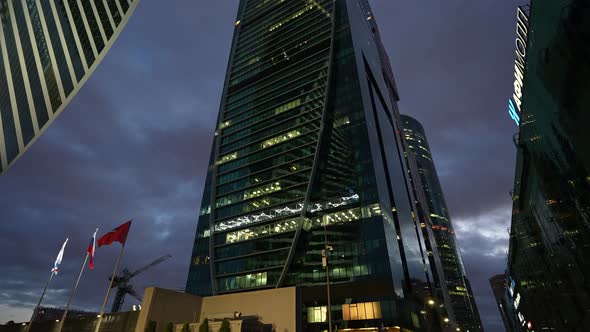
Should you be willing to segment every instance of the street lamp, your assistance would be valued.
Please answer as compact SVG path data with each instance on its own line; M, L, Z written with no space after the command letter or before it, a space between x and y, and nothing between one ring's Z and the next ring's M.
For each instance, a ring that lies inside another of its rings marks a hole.
M327 301L327 308L328 328L328 332L332 332L331 311L330 288L328 261L327 253L333 251L333 247L328 245L327 238L327 229L326 222L324 222L324 248L322 251L322 266L326 271L326 279Z

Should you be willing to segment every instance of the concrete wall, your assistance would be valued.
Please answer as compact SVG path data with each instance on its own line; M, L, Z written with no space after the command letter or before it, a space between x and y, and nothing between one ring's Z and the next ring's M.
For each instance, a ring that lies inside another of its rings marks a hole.
M166 324L169 322L176 324L180 324L186 322L194 322L198 320L201 309L202 298L200 297L175 291L154 287L150 287L145 289L142 306L135 330L135 332L144 332L148 322L153 320L157 322L157 332L163 332Z
M297 302L295 287L291 287L230 294L207 297L202 298L203 304L201 314L201 320L209 315L217 313L239 311L244 316L254 315L259 316L262 323L268 324L272 324L276 332L296 332Z
M297 332L297 293L295 287L264 290L206 297L201 297L165 289L150 287L145 290L142 306L136 327L135 332L144 332L148 322L152 320L157 322L157 332L163 332L165 326L169 321L179 325L185 322L197 323L190 328L196 328L204 318L221 313L232 313L236 311L241 312L242 316L258 316L261 323L272 324L276 332ZM220 322L210 322L210 330L214 332L218 331ZM238 331L237 322L232 322L232 331Z

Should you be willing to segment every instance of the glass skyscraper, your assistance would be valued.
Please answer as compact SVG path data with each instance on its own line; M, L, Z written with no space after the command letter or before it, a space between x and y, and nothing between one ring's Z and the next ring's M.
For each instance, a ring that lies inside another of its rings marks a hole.
M4 173L34 142L61 112L83 85L107 52L125 25L140 0L0 0L0 174Z
M511 324L512 320L508 319L507 310L512 304L507 302L506 291L507 293L506 277L503 273L489 278L489 282L500 314L506 331L512 332L514 328Z
M409 179L405 155L406 150L397 105L398 95L387 55L381 43L374 17L367 0L242 0L239 5L230 57L192 255L186 291L198 295L221 294L287 286L299 286L301 302L298 306L303 331L326 330L328 303L325 287L329 273L332 323L339 328L382 327L420 331L436 323L427 304L432 295L430 286L431 274ZM330 247L327 256L327 269L323 268L322 252Z
M513 211L507 272L507 296L513 325L520 331L590 331L590 157L590 61L590 4L583 0L531 1L530 12L525 8L518 10L517 62L525 54L524 76L518 86L521 97L520 132L513 137L517 150L517 161L513 196ZM529 40L523 46L518 40Z
M452 311L458 327L463 330L476 331L482 331L481 322L469 281L466 275L454 230L428 142L423 126L415 119L406 115L401 115L402 124L405 137L408 143L409 149L415 158L422 188L426 201L426 209L429 215L434 243L436 247L439 263L434 260L432 264L441 264L443 274L437 276L444 285L441 289L443 293L441 297L445 300L447 306Z

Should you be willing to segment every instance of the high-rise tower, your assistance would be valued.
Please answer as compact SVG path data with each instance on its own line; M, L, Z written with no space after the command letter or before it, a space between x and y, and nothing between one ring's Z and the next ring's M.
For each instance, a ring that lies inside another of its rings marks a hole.
M0 174L4 173L34 142L67 105L99 64L125 25L140 0L0 0Z
M517 159L513 195L513 205L507 271L507 312L516 331L590 331L590 202L590 132L587 127L590 122L590 19L590 3L586 0L566 0L544 1L532 0L529 6L517 7L516 24L515 60L514 73L514 92L509 102L511 115L520 125L518 134L513 137L517 150Z
M427 203L427 209L432 223L431 227L443 272L443 275L438 277L447 285L441 291L448 292L448 296L442 296L450 300L447 305L453 312L459 328L463 330L478 331L482 329L481 322L472 292L465 272L455 234L430 149L423 126L415 119L406 115L401 115L404 133L410 150L415 157L421 182Z
M409 188L397 103L398 97L390 66L380 40L375 20L366 0L241 0L236 21L233 42L196 234L186 291L198 295L220 294L295 285L300 288L302 303L298 308L305 332L326 329L328 302L325 285L329 276L332 322L339 327L399 326L413 330L425 330L428 313L426 299L430 297L430 269L423 246L424 242L415 211L413 192ZM327 249L327 261L322 259L322 252Z

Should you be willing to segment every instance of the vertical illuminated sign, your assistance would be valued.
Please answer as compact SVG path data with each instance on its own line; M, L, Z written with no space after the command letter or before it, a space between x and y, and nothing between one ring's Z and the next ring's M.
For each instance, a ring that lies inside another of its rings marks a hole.
M512 98L509 101L509 108L508 110L511 117L517 125L520 125L521 106L522 102L523 88L524 75L526 59L527 41L529 19L527 15L520 6L517 9L517 22L516 31L515 52L516 56L514 68L514 90Z
M514 313L518 322L521 326L526 328L527 331L534 332L533 327L531 321L527 321L524 315L518 309L520 305L521 299L521 295L516 289L516 284L515 280L511 277L509 277L509 282L507 286L508 296L509 294L509 299L513 299L513 307Z

